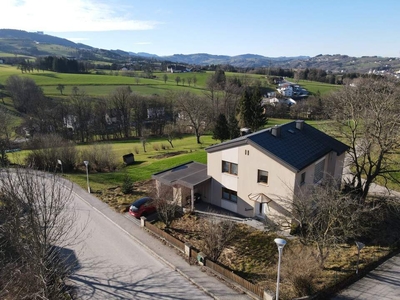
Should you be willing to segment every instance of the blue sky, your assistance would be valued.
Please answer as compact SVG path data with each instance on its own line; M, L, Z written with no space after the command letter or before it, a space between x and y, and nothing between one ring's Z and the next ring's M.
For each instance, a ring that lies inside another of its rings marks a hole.
M95 47L107 49L118 49L135 52L145 52L161 55L205 53L221 55L257 54L271 57L328 54L344 54L352 56L381 56L400 57L399 20L400 0L288 0L284 1L268 0L212 0L36 0L1 0L1 8L0 28L7 28L31 31L43 31L47 34L65 38Z

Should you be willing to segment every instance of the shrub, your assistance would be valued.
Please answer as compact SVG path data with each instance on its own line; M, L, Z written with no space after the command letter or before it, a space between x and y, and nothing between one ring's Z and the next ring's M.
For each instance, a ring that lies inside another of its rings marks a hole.
M65 172L73 171L75 168L78 155L78 152L74 143L54 134L50 134L48 135L36 135L30 144L32 151L28 155L26 159L26 164L31 168L49 171L55 171L58 166L58 160L62 161L62 167Z
M161 145L161 148L164 150L169 150L170 148L170 146L169 145L165 145L163 142Z
M315 279L319 277L321 270L319 266L314 257L314 255L310 249L302 246L300 249L293 249L287 248L282 265L282 279L288 282L291 286L292 293L291 298L296 297L301 297L311 295L316 292Z
M88 147L81 152L81 159L82 161L86 160L89 161L89 166L94 170L98 172L104 172L108 171L110 172L114 171L117 167L117 159L115 153L114 153L110 144L93 144Z
M133 191L133 179L127 174L125 174L124 177L122 185L121 190L123 194L131 194Z
M153 149L156 151L159 151L160 149L160 145L158 143L154 143L153 145Z
M139 154L140 151L138 146L135 146L134 149L135 154Z

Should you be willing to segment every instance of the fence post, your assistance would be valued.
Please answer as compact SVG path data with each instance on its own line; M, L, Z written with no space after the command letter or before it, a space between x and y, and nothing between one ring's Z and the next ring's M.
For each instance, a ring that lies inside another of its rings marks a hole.
M140 221L141 219L141 225L140 225L142 228L145 227L146 219L147 221L146 217L142 216L141 215Z
M185 243L184 250L185 254L189 260L190 257L192 245L189 243Z
M263 300L274 300L274 299L276 300L278 299L275 299L275 295L271 294L271 291L270 291L266 289L264 289L263 298Z

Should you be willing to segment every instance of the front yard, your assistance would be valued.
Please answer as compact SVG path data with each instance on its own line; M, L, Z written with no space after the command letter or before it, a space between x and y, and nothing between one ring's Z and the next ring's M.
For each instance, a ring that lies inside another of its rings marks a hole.
M323 269L321 269L313 256L314 248L301 245L296 238L287 238L287 244L283 250L281 281L281 299L288 299L321 290L334 284L355 273L357 261L357 249L355 245L343 245L337 249L331 249L330 254ZM275 233L257 230L244 224L237 224L233 241L226 247L219 259L218 262L227 267L236 274L251 282L275 292L277 269L278 251L273 239L277 237ZM196 249L202 251L204 244L204 233L202 229L206 219L194 215L186 214L173 222L171 227L167 231L173 236L181 241L190 243ZM383 256L389 254L389 249L382 247L366 247L361 251L360 262L360 269ZM159 227L163 228L163 223L156 223Z

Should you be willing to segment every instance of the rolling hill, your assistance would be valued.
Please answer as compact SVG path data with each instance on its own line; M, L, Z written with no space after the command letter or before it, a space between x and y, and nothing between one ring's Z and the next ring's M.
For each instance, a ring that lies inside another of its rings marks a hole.
M158 56L154 54L139 52L139 53L123 51L118 49L114 50L99 49L80 43L75 43L69 40L37 32L36 33L19 30L9 29L0 29L0 58L2 57L1 52L9 55L13 54L37 57L46 55L67 56L75 57L81 60L90 60L110 62L125 62L134 59L152 60L172 62L193 65L230 65L241 68L278 67L288 69L298 69L313 68L342 73L356 72L365 73L371 70L382 71L396 71L400 69L400 59L392 57L381 57L373 56L353 57L339 54L331 55L318 55L314 57L303 56L289 57L269 57L253 54L245 54L236 56L218 55L214 55L205 53L187 54L176 54L169 56Z

